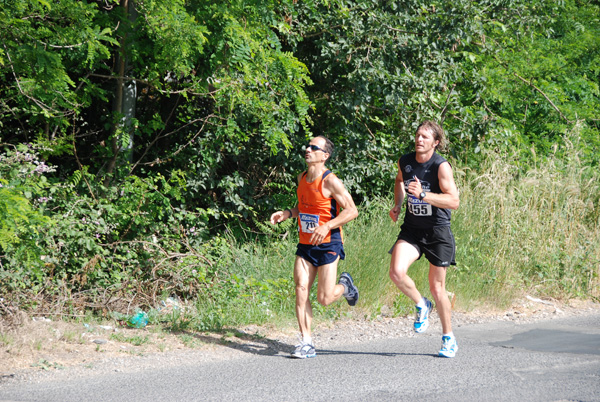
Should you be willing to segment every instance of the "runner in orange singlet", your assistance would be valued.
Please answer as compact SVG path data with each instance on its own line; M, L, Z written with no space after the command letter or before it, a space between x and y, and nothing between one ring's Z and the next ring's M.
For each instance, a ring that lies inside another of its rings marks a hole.
M343 295L352 307L358 301L359 293L350 275L344 271L336 285L338 261L344 257L342 226L358 216L358 211L351 196L344 186L341 180L325 167L325 163L333 153L333 143L322 135L311 139L304 156L309 169L298 176L298 206L271 214L270 220L273 225L293 217L298 219L299 240L294 267L294 279L296 287L296 311L300 332L300 341L291 357L300 358L315 357L316 353L311 336L312 308L309 298L309 292L318 274L319 278L317 289L317 302L326 306L337 300Z

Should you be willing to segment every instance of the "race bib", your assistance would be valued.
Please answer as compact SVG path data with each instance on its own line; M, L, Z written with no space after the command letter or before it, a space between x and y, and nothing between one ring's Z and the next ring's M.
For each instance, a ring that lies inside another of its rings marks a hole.
M304 213L299 213L300 223L300 230L304 233L314 233L315 228L319 226L319 215L308 214Z
M412 195L408 195L408 212L416 216L432 216L432 208L430 204L425 201L418 198Z

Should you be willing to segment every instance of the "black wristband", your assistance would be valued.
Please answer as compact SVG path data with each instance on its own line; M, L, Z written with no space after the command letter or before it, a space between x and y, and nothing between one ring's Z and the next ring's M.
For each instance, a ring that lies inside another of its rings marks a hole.
M289 209L287 209L283 212L288 211L289 211L290 215L289 218L286 219L289 219L293 217L293 214L291 210Z

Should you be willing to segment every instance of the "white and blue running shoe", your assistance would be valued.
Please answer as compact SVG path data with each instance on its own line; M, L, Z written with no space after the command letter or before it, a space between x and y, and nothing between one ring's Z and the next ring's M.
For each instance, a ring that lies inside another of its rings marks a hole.
M316 357L316 351L313 345L308 343L305 343L301 341L300 344L296 345L296 347L293 353L291 353L291 357L293 358L297 358L302 359Z
M416 307L416 316L414 324L414 329L416 333L422 333L426 331L429 325L429 321L428 317L434 305L428 299L424 297L424 300L426 305L424 308Z
M442 357L450 358L455 357L458 347L456 340L454 337L447 336L443 336L442 339L442 346L440 351L439 352L439 356Z

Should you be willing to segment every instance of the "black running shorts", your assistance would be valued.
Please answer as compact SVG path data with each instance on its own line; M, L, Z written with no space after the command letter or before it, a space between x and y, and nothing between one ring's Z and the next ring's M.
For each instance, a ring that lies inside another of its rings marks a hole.
M420 229L410 228L402 225L397 240L403 240L414 246L419 251L419 259L424 253L427 260L432 264L436 266L447 267L451 265L456 265L455 258L455 241L450 226L440 226L427 229ZM392 247L390 254L394 248Z

